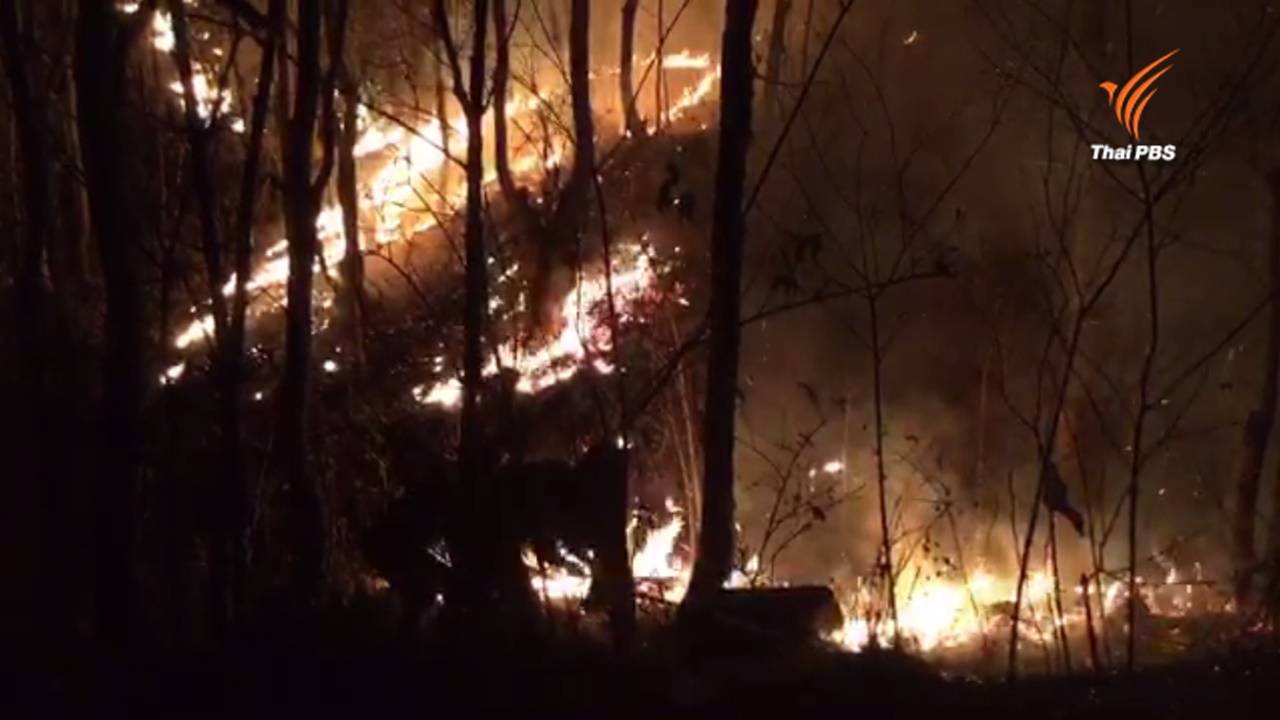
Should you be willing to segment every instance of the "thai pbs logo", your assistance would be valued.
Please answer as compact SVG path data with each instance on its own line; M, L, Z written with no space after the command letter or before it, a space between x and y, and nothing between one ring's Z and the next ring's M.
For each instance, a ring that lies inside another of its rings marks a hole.
M1180 51L1175 49L1136 72L1122 87L1113 82L1102 82L1099 86L1107 93L1109 106L1113 109L1116 118L1132 139L1133 143L1118 147L1100 143L1091 145L1093 160L1120 161L1171 161L1175 159L1177 149L1175 145L1141 144L1141 120L1148 105L1158 91L1157 81L1174 66L1168 61Z

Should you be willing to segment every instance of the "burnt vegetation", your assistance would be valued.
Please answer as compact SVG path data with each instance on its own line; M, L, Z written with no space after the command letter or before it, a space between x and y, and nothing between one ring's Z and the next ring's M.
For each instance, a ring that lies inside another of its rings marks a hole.
M1280 674L1280 457L1275 448L1280 341L1280 11L1264 2L1002 0L4 0L0 11L0 443L0 648L9 696L33 702L240 711L262 702L635 712L960 710L1000 715L1253 713ZM1154 159L1110 160L1099 147L1161 146Z

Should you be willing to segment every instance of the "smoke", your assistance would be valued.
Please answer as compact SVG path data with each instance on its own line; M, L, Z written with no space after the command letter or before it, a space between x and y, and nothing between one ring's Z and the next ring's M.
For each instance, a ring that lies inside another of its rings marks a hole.
M1086 139L1097 133L1117 143L1097 81L1127 76L1124 17L1067 17L1080 41L1068 53L1055 83L1083 117L1085 135L1063 111L1051 114L1043 74L1063 48L1053 25L1009 3L861 3L840 35L752 215L749 309L863 282L868 271L884 279L896 257L925 268L945 257L953 274L888 286L877 300L882 335L885 460L890 510L902 531L895 551L907 552L926 535L998 572L1014 566L1014 533L1023 534L1038 469L1036 436L1046 428L1066 353L1051 332L1066 270L1053 260L1065 241L1081 271L1106 266L1141 219L1141 205L1123 192L1140 180L1133 166L1103 167L1089 160ZM876 499L869 305L856 297L771 317L744 333L741 435L756 442L790 442L820 415L830 416L811 452L815 462L847 457L850 486L861 489L787 553L785 573L793 581L871 574L880 537ZM1159 332L1151 392L1169 385L1221 341L1267 291L1264 267L1270 208L1258 171L1259 131L1246 112L1275 102L1275 86L1260 83L1244 94L1230 123L1206 144L1201 164L1157 208ZM1226 577L1224 526L1243 421L1260 385L1262 326L1255 323L1166 397L1153 397L1146 437L1138 535L1140 574L1162 563L1203 563L1209 576ZM1143 243L1139 243L1088 317L1052 456L1067 482L1072 503L1093 513L1098 537L1111 530L1104 565L1117 572L1125 561L1125 515L1113 522L1127 482L1137 391L1151 317ZM1244 69L1254 7L1223 15L1192 2L1135 4L1134 61L1181 46L1184 50L1145 119L1155 140L1190 148L1223 87ZM739 512L747 540L758 535L773 500L771 487L752 480L773 471L755 452L742 451ZM1092 569L1089 544L1060 519L1056 526L1066 576ZM765 108L757 120L757 171L782 127L785 113ZM817 26L809 43L811 58L827 27ZM1210 27L1232 35L1234 42L1216 40ZM790 80L802 77L791 53ZM784 112L797 93L783 89ZM797 261L806 242L820 246Z

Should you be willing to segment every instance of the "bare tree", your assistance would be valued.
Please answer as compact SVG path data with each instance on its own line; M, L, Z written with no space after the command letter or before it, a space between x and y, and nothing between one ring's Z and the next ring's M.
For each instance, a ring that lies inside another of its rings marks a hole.
M187 170L196 205L200 229L200 245L205 264L207 297L213 319L215 348L213 362L219 393L226 394L237 390L227 375L231 370L231 352L229 344L229 310L223 288L225 284L224 246L218 209L220 197L213 170L213 134L216 130L217 109L211 109L207 117L202 117L200 102L195 90L191 41L185 2L177 0L168 4L174 35L173 58L181 83L185 126L190 155ZM229 583L231 559L227 536L220 532L218 537L210 538L210 576L212 588L210 610L216 635L223 636L230 617ZM231 453L224 457L226 476L220 479L222 485L237 483L239 444L224 433L240 431L224 421L219 427L221 447ZM235 397L219 397L219 403L223 408L237 401ZM220 525L227 521L226 516L217 518ZM214 497L214 504L217 508L219 498Z
M1280 370L1277 366L1280 362L1280 304L1277 300L1277 295L1280 291L1280 169L1272 169L1267 178L1272 200L1271 241L1270 269L1271 273L1271 299L1272 325L1268 330L1267 362L1264 394L1268 389L1274 402L1277 374ZM1267 597L1267 609L1273 617L1280 616L1280 476L1273 485L1272 516L1266 556L1269 566L1269 581ZM1258 482L1254 479L1251 489L1256 494ZM1252 531L1249 540L1252 548ZM1274 421L1274 406L1271 417Z
M320 601L326 569L328 540L325 517L325 503L320 481L311 470L307 420L312 369L312 289L318 245L316 222L321 195L333 166L334 77L331 71L326 79L321 66L323 0L299 0L297 18L297 69L293 105L284 142L284 187L289 265L285 341L285 362L280 394L280 454L284 464L294 557L292 589L305 604ZM323 137L324 155L317 177L313 177L313 147L322 115L324 119Z
M622 8L621 33L621 49L619 81L620 85L620 100L624 109L624 131L632 137L638 137L644 134L644 125L637 108L637 99L633 79L635 29L640 0L624 0Z
M792 5L792 0L776 0L775 8L772 20L764 84L764 106L767 112L774 112L779 84L783 81L783 68L786 50L788 19Z
M569 79L574 133L574 158L569 178L560 196L553 227L559 236L557 244L568 244L580 229L595 171L595 137L593 115L590 98L590 0L572 0L569 39L570 75Z
M745 222L743 210L747 155L752 135L752 100L754 77L752 54L752 38L758 0L731 0L727 1L722 46L721 120L714 201L711 258L710 350L703 431L704 474L703 507L696 563L682 612L692 612L712 598L730 575L734 551L734 447L739 368L741 284Z
M494 141L495 171L504 200L513 207L523 207L510 167L509 126L506 107L508 99L511 72L510 61L510 45L514 28L517 23L508 17L506 0L493 0L493 17L495 41L495 63L493 75L494 117Z
M212 141L214 110L210 111L210 118L202 118L200 103L194 86L192 52L185 3L180 0L170 0L168 6L173 24L174 41L173 56L182 88L184 117L191 156L188 166L189 176L196 203L200 228L200 247L204 258L207 277L208 297L214 323L214 338L216 343L223 343L227 325L228 309L222 288L225 283L221 228L218 216L219 195L212 169ZM218 363L223 359L216 357Z
M47 296L43 272L49 248L56 235L54 207L54 170L45 134L51 120L45 96L38 86L27 58L34 57L32 3L8 2L0 10L0 53L3 57L21 159L20 193L25 214L25 243L20 243L19 262L16 269L18 312L20 393L17 403L27 415L16 448L12 505L16 511L6 519L6 529L15 533L7 542L15 548L32 533L39 538L43 557L31 556L32 562L20 571L18 584L38 582L39 564L59 563L60 558L52 552L59 539L58 508L38 498L58 496L49 486L60 480L48 471L47 439L51 434L52 409L46 396L47 366L49 358ZM52 630L66 618L52 617L40 603L24 604L35 597L26 591L14 598L19 612L35 618L43 615L40 630Z
M142 410L145 392L141 247L149 231L141 208L133 130L119 104L128 97L127 74L131 47L150 21L154 3L130 17L121 17L112 0L80 0L76 31L75 72L83 164L93 232L98 246L106 298L105 344L101 406L101 435L102 477L93 483L96 630L100 641L110 648L122 648L128 640L134 576L133 554L135 527L134 499L142 464Z
M220 413L223 459L227 464L222 492L218 496L217 503L221 537L215 539L211 569L216 573L221 564L229 565L229 577L222 581L214 576L213 593L227 592L227 619L233 622L245 603L249 556L247 530L252 493L245 477L241 439L241 394L244 382L244 353L247 331L248 287L253 251L253 227L259 195L260 171L270 110L273 81L277 73L278 49L284 28L287 0L270 0L267 23L263 31L262 56L252 103L248 144L241 176L232 242L234 277L231 312L225 346L225 372Z
M1280 304L1273 301L1270 309L1271 321L1267 331L1262 383L1257 406L1249 415L1245 424L1232 530L1235 559L1234 591L1237 607L1245 608L1250 600L1252 580L1257 568L1257 554L1255 548L1257 505L1261 475L1275 419L1278 392L1277 384L1280 379ZM1280 170L1269 176L1273 206L1271 234L1268 256L1268 266L1272 297L1280 293Z
M344 55L335 51L333 60L337 64L329 71L337 73L337 85L342 101L342 114L337 140L337 194L343 217L344 249L340 265L341 287L341 313L348 345L357 373L362 373L365 365L364 317L365 311L364 268L359 221L359 212L355 148L359 138L358 113L360 102L360 82L352 65ZM336 0L338 4L330 12L329 42L336 47L339 29L337 19L348 14L348 0Z
M487 0L473 0L471 55L466 82L458 45L453 39L444 0L433 0L432 13L452 73L454 94L466 117L468 134L466 162L467 196L465 214L464 264L463 375L459 476L461 507L451 529L451 550L453 555L455 588L461 609L519 617L531 612L533 596L516 547L496 510L501 507L497 487L485 459L484 430L481 401L489 295L484 198L483 122L486 109L486 38L489 18Z

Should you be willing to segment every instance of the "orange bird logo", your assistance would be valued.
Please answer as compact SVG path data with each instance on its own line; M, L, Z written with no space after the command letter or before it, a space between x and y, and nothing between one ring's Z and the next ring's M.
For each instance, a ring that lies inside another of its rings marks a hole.
M1151 63L1137 72L1117 91L1117 84L1112 82L1102 82L1099 86L1107 92L1109 105L1113 108L1117 119L1125 128L1135 141L1140 141L1140 123L1144 110L1149 102L1156 94L1158 90L1155 86L1156 81L1173 67L1172 64L1163 65L1180 51L1175 49Z

